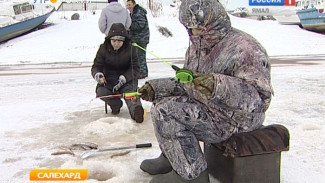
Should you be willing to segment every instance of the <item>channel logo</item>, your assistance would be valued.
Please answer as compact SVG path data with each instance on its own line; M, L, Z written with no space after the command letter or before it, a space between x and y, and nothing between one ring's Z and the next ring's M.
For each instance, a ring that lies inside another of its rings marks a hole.
M58 1L56 0L30 0L28 1L32 4L54 4Z
M295 0L249 0L249 6L295 6Z

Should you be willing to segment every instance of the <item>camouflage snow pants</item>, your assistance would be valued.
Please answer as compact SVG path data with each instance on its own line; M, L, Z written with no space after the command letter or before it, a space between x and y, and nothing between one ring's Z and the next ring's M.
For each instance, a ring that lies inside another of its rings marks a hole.
M148 72L146 56L146 52L141 49L137 48L137 54L139 66L139 76L140 74L139 78L143 78L148 77ZM147 46L146 44L145 44L141 44L140 46L144 48L145 50Z
M230 137L235 130L233 126L229 124L222 114L208 112L209 110L203 105L190 99L186 96L180 96L176 97L166 97L156 101L151 110L151 115L153 120L155 133L161 149L163 153L167 156L174 170L185 179L189 180L197 178L207 167L207 163L200 147L199 141L214 143L220 142Z

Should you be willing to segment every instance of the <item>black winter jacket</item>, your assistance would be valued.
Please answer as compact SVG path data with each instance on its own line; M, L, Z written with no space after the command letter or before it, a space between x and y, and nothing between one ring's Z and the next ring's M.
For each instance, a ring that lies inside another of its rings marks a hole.
M104 73L107 82L106 87L112 89L117 82L120 75L124 75L127 83L132 81L133 79L137 79L139 70L138 61L136 54L136 49L132 48L130 39L127 36L123 45L119 50L115 51L114 50L110 42L109 35L105 40L105 41L100 47L97 53L92 66L91 73L93 78L98 71Z

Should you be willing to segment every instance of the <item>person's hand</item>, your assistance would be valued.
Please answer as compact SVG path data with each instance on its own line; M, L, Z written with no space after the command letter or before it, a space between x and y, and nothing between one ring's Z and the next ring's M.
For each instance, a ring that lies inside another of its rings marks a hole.
M213 75L209 74L197 74L193 81L194 87L197 90L208 98L210 98L211 97L214 90L214 85L215 83Z
M152 87L149 83L145 83L145 85L144 85L140 88L138 89L138 93L142 94L140 95L140 99L141 98L144 100L152 102L154 99L154 91Z
M99 84L105 84L106 82L106 80L104 74L100 72L97 72L94 77L94 78L97 82Z
M126 82L126 78L122 75L120 75L116 85L113 87L113 93L114 93L120 89Z

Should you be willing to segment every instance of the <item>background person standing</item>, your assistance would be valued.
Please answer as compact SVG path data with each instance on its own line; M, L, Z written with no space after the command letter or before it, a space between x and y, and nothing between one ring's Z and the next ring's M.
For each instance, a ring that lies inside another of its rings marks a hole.
M129 9L131 16L132 21L129 31L130 29L130 35L132 42L136 42L138 44L142 47L146 49L147 45L149 42L150 34L148 22L147 17L146 18L147 11L136 3L134 0L127 0L127 8ZM137 52L139 63L140 70L140 74L139 79L142 79L148 76L148 71L146 59L146 52L138 48L137 47Z
M125 27L128 30L131 24L131 18L126 8L122 7L122 6L119 2L118 4L118 0L108 0L108 6L103 9L101 13L101 15L99 19L98 24L100 31L106 35L104 36L107 36L112 24L115 23L122 23Z

